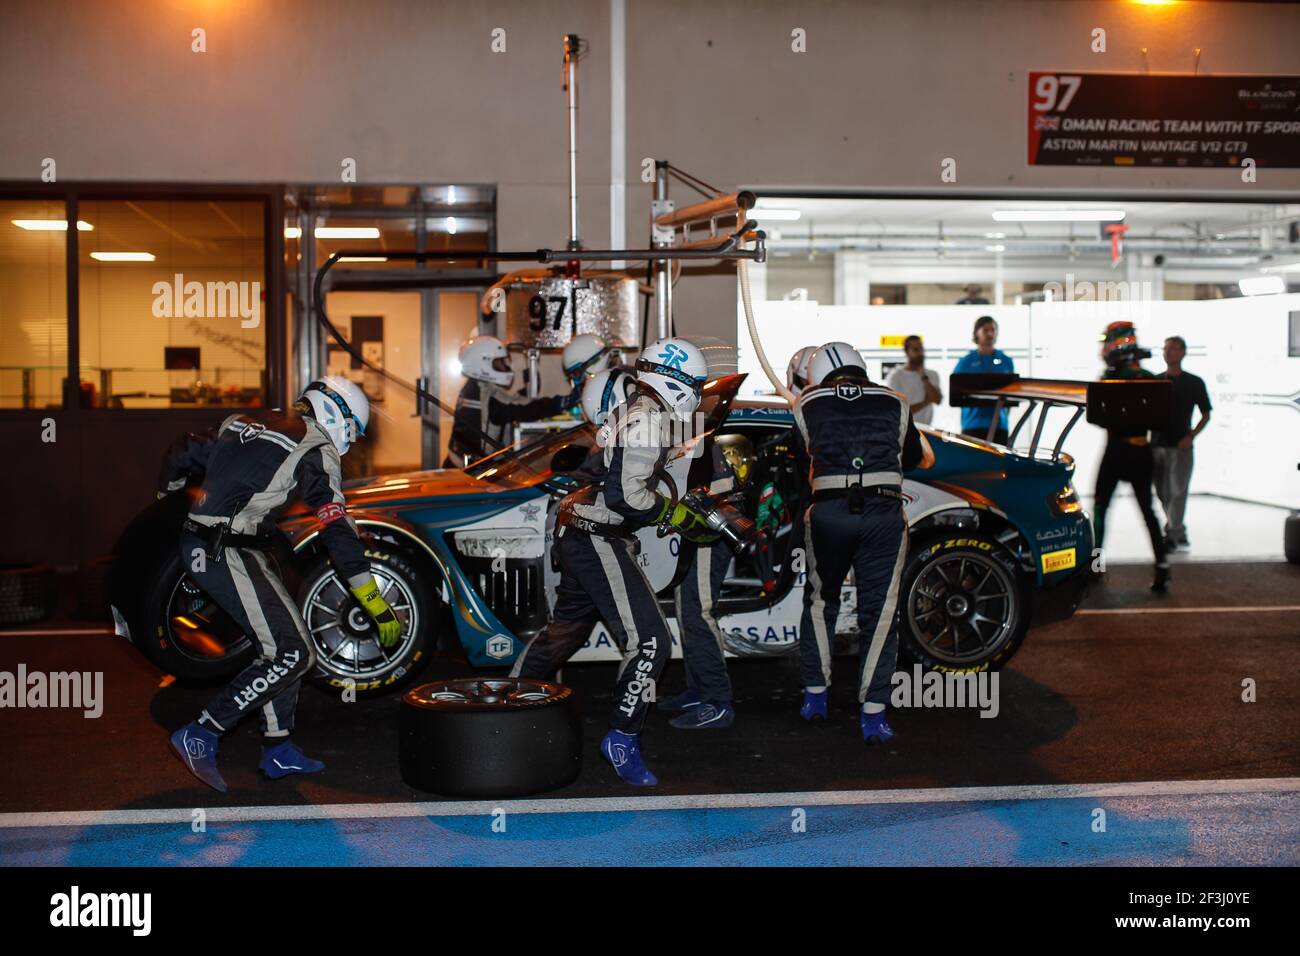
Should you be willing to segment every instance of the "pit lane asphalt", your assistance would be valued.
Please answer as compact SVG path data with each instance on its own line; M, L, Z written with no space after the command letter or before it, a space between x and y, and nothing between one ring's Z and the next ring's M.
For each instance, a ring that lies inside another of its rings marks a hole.
M1300 772L1300 611L1257 609L1300 604L1300 566L1273 564L1180 564L1172 593L1163 599L1147 593L1148 567L1117 567L1074 619L1034 631L1001 678L1001 714L983 720L975 710L903 710L891 718L900 736L890 748L864 748L858 736L854 702L855 660L837 659L828 726L807 726L797 719L799 691L795 658L732 661L738 720L730 731L688 733L671 729L662 715L652 714L644 738L647 761L662 781L655 795L715 794L1296 777ZM397 697L346 704L312 687L303 691L296 737L305 751L327 762L323 775L269 782L257 776L258 736L251 721L223 741L222 768L232 791L218 796L195 783L167 750L167 733L197 712L211 690L177 686L119 638L52 630L35 637L0 633L0 670L103 671L104 716L93 720L69 710L0 709L0 812L437 801L404 785L397 770ZM631 796L596 755L612 684L611 664L566 667L563 677L579 693L585 717L586 763L576 784L538 799ZM466 673L463 663L437 658L421 678ZM673 662L664 678L664 695L681 688L681 663ZM1256 681L1257 703L1242 702L1242 681Z

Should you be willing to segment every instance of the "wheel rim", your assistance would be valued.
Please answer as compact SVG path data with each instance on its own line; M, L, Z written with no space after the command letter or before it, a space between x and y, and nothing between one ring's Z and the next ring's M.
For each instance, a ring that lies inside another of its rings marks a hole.
M980 554L965 553L940 556L925 566L913 581L908 597L907 614L912 634L928 656L943 663L955 665L969 664L984 659L1011 638L1016 626L1018 611L1015 581L1009 569L994 557Z
M230 616L222 609L186 575L182 575L174 585L167 606L166 619L172 645L178 653L191 660L204 663L215 663L239 654L250 645L249 638Z
M415 689L408 694L412 701L425 705L478 706L498 706L511 703L526 704L542 701L559 696L560 689L557 685L543 681L524 678L470 678L434 682Z
M359 682L372 680L399 666L418 632L420 621L411 584L383 566L372 566L372 572L380 592L402 624L402 635L392 648L384 648L379 644L377 630L370 618L335 572L327 569L311 586L304 602L304 620L316 650L318 667L331 675Z

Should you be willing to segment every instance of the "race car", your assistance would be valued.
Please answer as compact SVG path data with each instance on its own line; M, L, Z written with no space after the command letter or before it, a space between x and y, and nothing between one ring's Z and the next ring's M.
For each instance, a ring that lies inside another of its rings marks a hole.
M509 667L530 637L546 625L559 576L549 557L556 506L578 483L572 476L595 445L595 428L586 424L507 448L464 469L414 472L348 482L344 488L349 512L361 529L379 588L404 624L402 640L393 648L380 647L372 624L323 553L316 516L300 506L277 522L283 538L275 558L297 598L319 659L314 682L364 695L387 693L408 684L437 648L460 652L475 667ZM901 661L943 671L1000 669L1014 656L1031 626L1069 618L1083 597L1093 555L1090 523L1072 484L1074 462L1059 449L1038 449L1041 424L1027 453L922 426L936 454L932 468L906 474L903 489L911 543L899 594ZM746 559L734 561L716 609L732 656L773 656L796 650L806 576L799 528L808 483L792 447L793 415L785 402L735 399L743 375L730 375L705 385L703 442L743 435L753 452L739 505L768 530L776 587L768 591ZM175 494L147 511L123 537L113 589L115 626L162 669L183 679L219 679L238 671L256 653L249 638L182 572L173 534L189 502ZM674 587L687 568L678 536L641 529L640 561L672 624ZM1075 405L1077 419L1087 401L1081 384L1073 391L1021 386L1015 398L1031 408ZM619 655L604 627L598 624L574 661L617 660ZM847 639L856 629L852 581L846 583L837 634Z

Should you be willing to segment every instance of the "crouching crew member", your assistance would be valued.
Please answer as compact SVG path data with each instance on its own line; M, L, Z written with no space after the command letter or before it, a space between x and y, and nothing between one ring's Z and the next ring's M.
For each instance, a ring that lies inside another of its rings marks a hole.
M346 379L331 377L311 383L290 415L231 416L208 435L189 435L175 444L163 461L159 497L183 489L189 477L202 477L202 487L186 519L179 546L183 569L256 642L260 655L208 704L199 717L171 735L171 747L194 775L219 792L228 789L217 768L218 738L244 717L257 711L265 739L259 768L270 778L323 770L323 763L305 756L290 739L300 683L314 665L312 645L298 608L264 554L270 540L263 526L297 492L322 523L321 538L337 570L374 623L374 636L385 649L398 643L404 626L379 592L356 529L345 512L341 483L341 457L364 430L369 418L368 402L362 390Z
M581 386L577 386L565 395L529 398L509 392L515 376L506 346L497 338L490 336L475 336L463 343L459 351L460 369L467 380L457 399L447 457L442 464L444 468L461 468L508 445L506 436L509 425L525 421L534 421L560 414L578 402Z
M1165 541L1153 508L1154 455L1148 428L1139 426L1108 427L1106 445L1096 482L1094 516L1094 544L1102 553L1108 507L1119 482L1124 481L1131 485L1149 535L1155 562L1155 572L1151 591L1164 594L1171 579ZM1141 367L1139 359L1150 356L1150 351L1139 347L1135 327L1131 322L1119 321L1110 324L1103 335L1102 356L1107 366L1102 379L1155 379L1154 375Z
M839 614L841 587L850 568L854 573L859 631L861 728L865 741L887 742L895 735L885 716L897 654L898 589L909 542L901 490L902 472L934 460L911 419L908 400L897 392L869 381L861 355L851 345L835 342L820 347L811 359L809 383L795 408L796 424L809 456L812 503L805 514L808 577L799 637L804 691L801 714L805 720L826 720L836 622Z
M658 524L689 532L703 527L700 515L660 492L658 476L674 443L672 421L687 422L699 403L708 368L700 349L684 339L670 338L646 347L637 363L637 391L630 401L609 411L597 439L603 450L593 471L596 482L567 496L559 507L553 552L561 573L551 625L529 643L514 665L513 677L547 678L585 643L597 621L603 620L623 654L611 707L610 730L601 742L601 752L623 781L638 786L655 786L658 778L645 766L640 747L640 735L646 711L671 652L671 634L653 590L637 562L636 528Z

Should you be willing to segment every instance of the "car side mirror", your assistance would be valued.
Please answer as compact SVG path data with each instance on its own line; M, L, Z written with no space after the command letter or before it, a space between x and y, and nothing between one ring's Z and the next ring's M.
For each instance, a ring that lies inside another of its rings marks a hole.
M581 445L571 444L563 447L556 451L550 462L550 472L557 474L562 474L571 472L579 468L585 462L589 451Z

